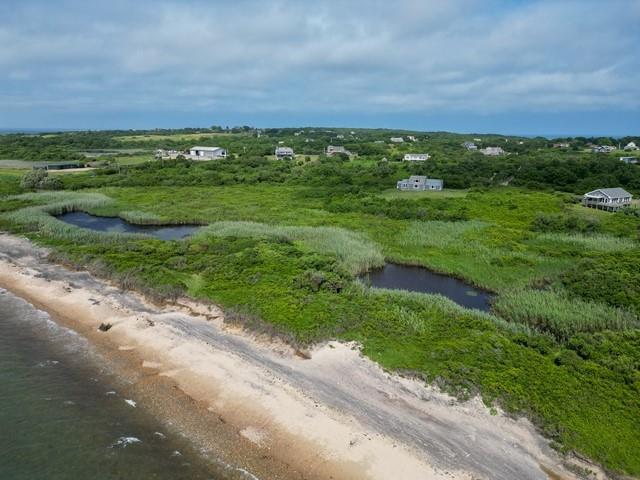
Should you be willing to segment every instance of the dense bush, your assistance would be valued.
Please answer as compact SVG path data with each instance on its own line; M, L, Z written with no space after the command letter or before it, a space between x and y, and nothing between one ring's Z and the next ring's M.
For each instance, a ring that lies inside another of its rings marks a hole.
M37 169L27 172L22 178L20 184L21 188L28 190L35 190L39 189L44 190L58 190L63 188L63 183L59 178L50 176L46 170L42 169Z

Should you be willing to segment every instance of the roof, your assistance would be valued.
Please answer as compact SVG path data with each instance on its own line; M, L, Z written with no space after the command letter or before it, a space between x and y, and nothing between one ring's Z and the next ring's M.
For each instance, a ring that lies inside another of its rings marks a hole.
M198 146L193 146L195 147L191 147L190 150L210 151L222 150L222 147L216 147Z
M614 188L607 188L597 189L593 191L587 193L584 195L590 196L598 192L602 193L605 196L611 198L616 198L631 197L632 195L628 192L622 188L618 187Z

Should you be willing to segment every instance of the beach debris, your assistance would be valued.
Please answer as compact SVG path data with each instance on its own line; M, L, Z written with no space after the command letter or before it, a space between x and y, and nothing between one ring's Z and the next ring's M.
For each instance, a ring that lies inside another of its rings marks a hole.
M155 435L160 438L163 439L167 438L166 437L166 435L160 432L156 432L158 431L154 432L154 436Z
M309 360L311 359L311 355L309 352L301 350L302 349L296 349L295 354L297 356L305 360Z
M111 444L109 448L116 448L114 447L126 448L128 445L138 443L142 443L142 442L139 438L131 436L123 436L118 438L115 442Z
M128 399L123 400L130 406L135 408L137 405L137 404L134 400Z
M181 456L183 455L177 450L175 450L171 455L172 457L176 457Z
M97 328L101 331L105 332L111 329L113 325L110 323L104 323L104 322L100 324L101 325Z
M116 391L112 390L110 391L108 391L104 394L106 395L113 396L111 395L116 395Z

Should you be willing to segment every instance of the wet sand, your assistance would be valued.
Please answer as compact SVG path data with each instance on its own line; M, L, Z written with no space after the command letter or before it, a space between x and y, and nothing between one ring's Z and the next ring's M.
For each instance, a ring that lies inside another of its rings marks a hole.
M203 453L245 470L258 478L299 479L522 479L577 478L562 466L562 460L527 420L492 414L478 398L462 403L418 381L390 374L360 355L357 345L331 342L313 348L310 359L302 359L287 345L261 338L225 325L222 310L183 299L175 305L154 306L136 294L120 290L84 272L75 272L46 262L46 251L12 235L0 235L0 285L48 312L60 322L86 336L106 354L123 377L128 378L139 407L149 409L170 427L189 437ZM97 329L102 322L113 325L106 333Z

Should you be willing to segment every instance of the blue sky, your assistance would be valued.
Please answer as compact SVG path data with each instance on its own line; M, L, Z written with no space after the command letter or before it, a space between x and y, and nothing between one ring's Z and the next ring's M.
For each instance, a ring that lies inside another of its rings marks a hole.
M392 127L431 130L533 134L640 134L640 0L576 1L419 0L407 1L312 1L203 0L181 1L1 0L0 15L0 128L142 128L223 125Z

